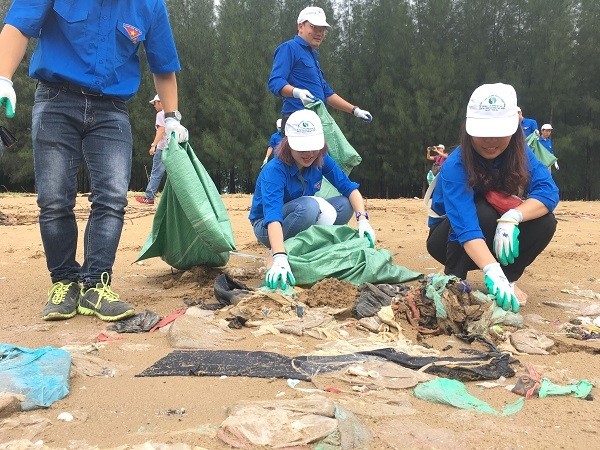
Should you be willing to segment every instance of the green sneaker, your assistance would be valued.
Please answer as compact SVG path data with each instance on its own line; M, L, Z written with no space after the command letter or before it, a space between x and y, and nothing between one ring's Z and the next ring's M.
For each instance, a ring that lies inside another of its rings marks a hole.
M53 284L48 293L48 301L43 311L42 316L42 320L62 320L71 318L75 316L77 312L77 308L80 295L80 288L78 283L68 280L63 280Z
M110 289L109 280L109 274L104 272L101 278L101 282L97 283L96 287L81 290L81 296L77 310L80 314L87 315L95 315L103 321L117 321L134 315L134 307L119 299L119 295L115 293Z

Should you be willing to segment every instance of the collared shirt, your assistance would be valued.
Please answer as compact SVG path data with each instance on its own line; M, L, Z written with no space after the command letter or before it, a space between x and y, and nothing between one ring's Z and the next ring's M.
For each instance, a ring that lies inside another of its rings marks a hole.
M274 53L274 59L268 85L269 90L276 96L280 96L282 88L289 84L296 88L306 89L325 104L328 97L335 93L325 79L318 60L318 51L311 48L305 40L297 35L293 38L279 45ZM282 114L289 114L304 108L301 100L291 97L283 97Z
M521 122L521 126L523 130L525 137L527 137L536 130L538 129L538 125L536 120L535 119L527 118L523 118Z
M323 176L342 194L347 197L356 189L358 189L359 184L351 181L330 156L326 154L322 168L312 165L300 171L296 164L289 166L276 157L264 166L259 174L256 184L249 216L249 220L253 223L259 219L264 219L264 226L276 221L283 222L283 205L302 196L312 196L320 190Z
M272 149L275 149L283 139L282 133L278 131L277 131L272 134L270 138L269 145Z
M441 170L432 197L432 208L437 214L442 215L446 214L452 229L449 237L449 241L457 241L461 244L478 238L485 239L479 224L474 198L476 193L468 185L466 169L462 163L462 148L458 147L449 156ZM537 199L547 207L549 211L553 211L558 203L559 199L559 191L549 171L535 156L530 148L526 147L527 166L530 174L530 182L526 189L527 197ZM495 167L499 166L503 160L502 154L490 163ZM443 219L429 217L429 227L438 223ZM478 154L475 158L481 158Z
M137 92L141 78L138 50L143 42L150 69L154 73L170 73L180 70L178 58L164 0L108 1L100 2L96 0L41 0L35 1L15 0L6 15L5 22L15 27L28 37L37 38L37 44L30 63L29 74L33 78L53 83L69 82L102 94L114 96L127 100Z
M541 136L539 138L540 145L541 143L550 153L554 154L554 151L552 143L552 138L550 137L546 139Z

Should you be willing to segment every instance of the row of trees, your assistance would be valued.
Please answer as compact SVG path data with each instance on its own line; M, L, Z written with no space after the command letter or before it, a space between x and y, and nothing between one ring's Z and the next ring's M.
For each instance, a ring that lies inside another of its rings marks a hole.
M346 136L364 158L352 174L366 196L386 198L421 195L427 165L424 149L429 145L444 143L447 148L457 143L468 99L475 87L486 82L503 82L515 85L525 116L552 123L560 171L555 173L563 199L599 199L600 190L600 154L597 149L600 143L600 3L596 0L332 0L221 0L216 7L212 0L167 0L183 69L179 75L180 103L184 124L190 131L192 146L222 192L251 192L282 103L266 89L274 47L295 34L298 11L310 4L323 7L333 28L321 48L320 62L329 82L340 95L374 114L374 121L369 125L347 114L331 111ZM27 77L27 64L22 64L14 79L18 99L17 116L8 124L19 139L17 150L6 153L0 163L0 184L11 190L34 191L30 135L30 113L35 83ZM129 103L135 143L131 189L143 190L151 163L147 150L153 134L154 111L147 102L155 93L147 67L140 93ZM87 190L86 179L82 175L81 190ZM0 5L5 10L8 2L1 0Z

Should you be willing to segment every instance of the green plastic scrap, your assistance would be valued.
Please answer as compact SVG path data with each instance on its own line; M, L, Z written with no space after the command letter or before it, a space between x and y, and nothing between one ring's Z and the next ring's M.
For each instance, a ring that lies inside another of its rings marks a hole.
M452 279L457 277L451 275L435 274L430 276L430 281L426 288L426 296L434 302L436 309L436 317L440 319L447 319L447 313L445 308L441 300L441 295L444 291L448 282Z
M442 378L438 378L418 385L414 388L413 393L417 398L450 405L455 407L498 416L510 416L520 411L524 404L525 398L520 398L515 402L504 407L502 413L498 412L485 402L473 396L467 392L466 387L462 382L455 380Z
M587 380L582 380L575 384L569 385L559 385L552 383L548 378L542 378L540 388L538 392L538 395L541 399L551 395L565 395L572 394L573 397L580 398L586 398L590 393L593 385Z

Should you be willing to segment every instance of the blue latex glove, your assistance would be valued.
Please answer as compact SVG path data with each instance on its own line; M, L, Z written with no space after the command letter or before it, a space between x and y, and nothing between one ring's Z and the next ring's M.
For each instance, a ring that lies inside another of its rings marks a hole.
M189 132L176 118L172 117L165 118L165 133L168 140L170 140L174 132L174 136L178 143L182 143L189 140Z
M365 237L369 240L371 249L375 247L375 233L373 229L370 224L368 219L362 219L358 221L358 231L361 238Z
M372 121L373 120L372 116L368 111L360 109L359 107L355 107L352 112L354 116L359 118L368 123Z
M294 98L300 99L302 102L304 106L305 106L316 101L316 99L312 93L306 89L294 88L292 92Z
M6 109L6 117L10 118L14 117L15 113L16 103L16 94L14 90L12 81L5 77L0 76L0 107L4 105Z
M283 253L273 255L273 263L271 267L267 272L265 278L266 286L272 289L277 289L279 283L281 283L281 289L284 290L287 288L287 284L294 286L296 282L290 267L287 255Z
M484 280L489 293L495 296L496 303L506 311L510 310L515 313L519 311L519 303L514 293L514 289L506 277L498 262L487 264L483 269L485 275Z
M519 257L519 230L518 226L522 220L522 216L521 212L515 209L510 209L500 217L495 233L493 244L495 254L497 258L502 265L506 265L514 263L515 258Z

